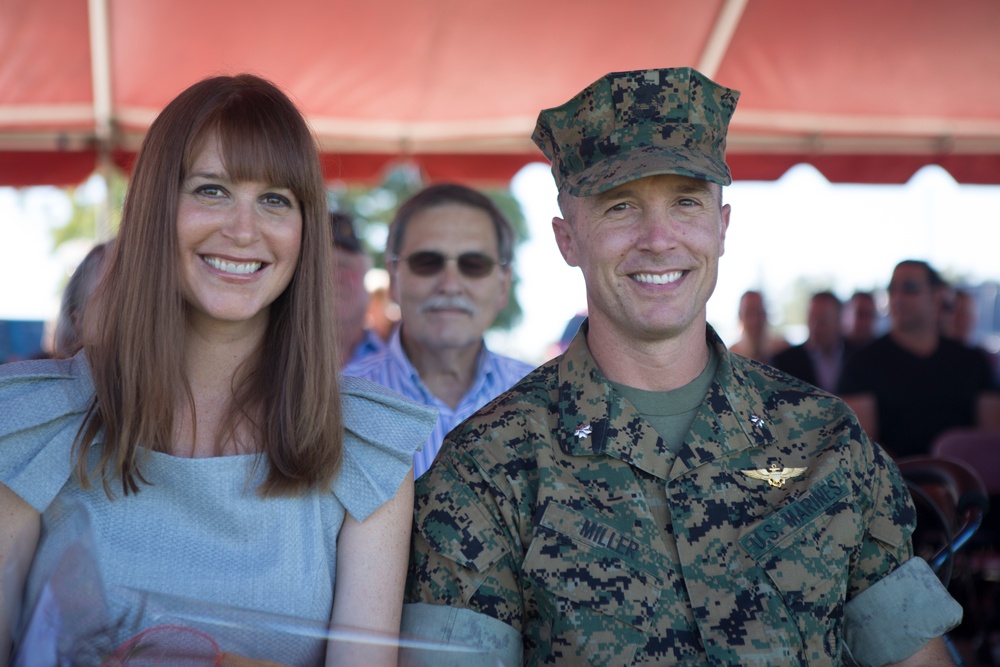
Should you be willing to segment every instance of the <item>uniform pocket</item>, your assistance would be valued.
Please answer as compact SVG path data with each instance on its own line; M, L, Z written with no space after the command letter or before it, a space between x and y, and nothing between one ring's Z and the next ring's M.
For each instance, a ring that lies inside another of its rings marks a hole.
M650 547L633 539L627 529L551 501L546 508L524 560L523 567L526 576L538 589L540 594L561 611L569 611L565 603L573 603L641 630L648 630L665 583Z
M740 544L767 576L758 583L758 594L777 594L798 627L806 652L820 662L818 656L836 657L840 650L838 639L842 623L851 566L858 553L863 536L863 526L858 510L848 499L848 488L840 470L835 472L815 484L801 496L793 499L763 521L749 534L740 539Z

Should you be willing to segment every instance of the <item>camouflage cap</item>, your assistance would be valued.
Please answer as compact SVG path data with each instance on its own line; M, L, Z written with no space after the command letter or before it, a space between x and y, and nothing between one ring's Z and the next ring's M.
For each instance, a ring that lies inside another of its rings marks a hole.
M725 158L726 131L740 93L717 84L692 68L670 68L610 73L593 83L566 104L540 112L532 138L552 164L552 171L559 189L565 187L573 196L591 196L638 178L659 174L680 174L729 186L732 180Z

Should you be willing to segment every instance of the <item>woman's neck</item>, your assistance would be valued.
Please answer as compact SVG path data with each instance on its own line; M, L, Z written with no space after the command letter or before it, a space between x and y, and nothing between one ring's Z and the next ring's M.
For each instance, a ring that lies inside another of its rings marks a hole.
M174 434L171 453L178 456L203 457L246 453L257 450L255 443L248 442L246 423L227 424L226 420L231 411L235 388L260 350L265 331L242 328L206 329L189 326L186 331L184 359L184 373L191 396L183 388L179 388L175 400ZM231 426L236 430L231 434L225 433Z

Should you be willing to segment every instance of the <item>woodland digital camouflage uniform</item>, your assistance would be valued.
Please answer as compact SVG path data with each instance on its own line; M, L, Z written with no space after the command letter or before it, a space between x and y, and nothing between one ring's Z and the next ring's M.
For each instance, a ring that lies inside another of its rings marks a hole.
M894 464L866 436L842 401L758 363L730 354L710 327L707 338L721 361L716 377L680 451L675 457L634 408L607 383L587 349L584 327L564 356L544 364L450 435L431 470L417 481L415 530L406 601L465 607L505 622L523 634L525 664L841 665L844 604L908 559L915 512ZM743 473L772 465L806 470L778 487Z
M904 659L958 623L962 612L923 560L909 558L915 511L895 466L867 437L844 402L768 367L729 353L710 327L707 337L720 366L680 450L670 450L652 427L603 376L586 345L586 322L565 354L539 368L451 433L430 470L417 480L414 531L403 626L436 641L484 648L516 661L522 647L525 664L650 665L880 665ZM724 156L726 129L739 95L687 67L613 73L599 79L567 104L540 112L533 138L550 161L559 192L585 198L654 174L679 174L726 185L732 181Z

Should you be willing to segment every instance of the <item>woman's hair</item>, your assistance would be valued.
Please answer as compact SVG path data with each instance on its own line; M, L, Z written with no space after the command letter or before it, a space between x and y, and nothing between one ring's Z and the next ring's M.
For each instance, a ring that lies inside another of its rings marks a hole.
M60 308L55 327L53 346L53 355L57 358L68 358L77 353L82 347L82 334L83 314L102 274L104 260L110 242L96 244L88 253L76 268L63 291Z
M301 206L302 228L301 247L295 272L286 290L272 303L261 349L244 363L232 380L233 397L217 437L217 447L246 434L269 463L268 477L258 490L261 495L290 495L329 485L340 466L343 440L331 286L332 242L316 142L295 105L274 84L252 75L210 77L191 86L172 101L153 122L137 156L117 238L85 323L84 345L95 384L95 400L77 443L77 470L83 485L89 484L88 454L103 431L100 467L105 490L110 493L110 480L119 479L125 494L138 491L142 478L139 447L167 453L171 450L176 401L184 397L196 408L182 364L185 345L185 303L180 289L177 214L180 188L206 140L215 135L228 176L236 182L253 180L292 190Z

